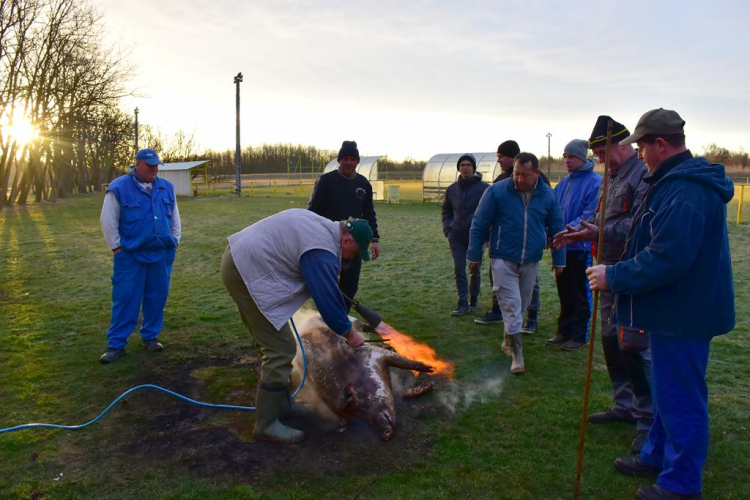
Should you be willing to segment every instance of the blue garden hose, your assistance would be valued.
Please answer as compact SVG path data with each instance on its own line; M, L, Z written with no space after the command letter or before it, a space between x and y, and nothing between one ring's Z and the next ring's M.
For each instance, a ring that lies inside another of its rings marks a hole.
M119 402L127 396L132 393L142 389L154 389L166 393L184 401L200 406L206 407L250 411L254 411L256 407L205 403L190 398L159 386L151 384L144 384L132 388L122 394L116 399L94 419L86 423L79 425L61 425L42 423L33 423L0 429L0 434L23 429L34 428L47 428L69 430L78 430L83 429L95 423L105 415ZM293 319L290 319L293 329L301 350L303 362L303 373L301 382L298 388L291 396L293 398L300 392L306 380L307 370L307 360L302 342Z

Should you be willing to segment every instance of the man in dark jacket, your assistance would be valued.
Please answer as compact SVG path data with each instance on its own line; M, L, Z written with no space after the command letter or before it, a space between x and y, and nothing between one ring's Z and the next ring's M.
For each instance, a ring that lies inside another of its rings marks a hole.
M447 188L442 208L442 215L443 231L449 243L454 265L454 273L457 291L458 306L451 314L455 316L460 316L476 309L481 284L480 271L478 267L470 270L470 280L467 285L466 267L467 263L466 257L469 241L469 231L474 213L481 197L488 185L482 181L482 175L476 172L476 159L472 154L468 153L461 156L457 162L457 168L459 172L459 179Z
M623 474L635 476L658 476L656 484L638 489L637 498L642 499L702 499L702 472L708 452L709 428L706 375L711 338L730 332L735 324L734 291L726 219L726 205L734 195L733 183L725 176L723 165L711 164L704 158L694 158L685 145L683 121L676 112L659 108L641 116L633 134L620 142L626 144L637 143L640 157L648 164L649 174L645 180L649 185L644 201L637 210L628 237L623 261L609 266L601 265L587 269L592 290L612 290L616 295L616 321L620 324L647 330L651 342L654 422L640 455L617 458L614 466Z
M373 191L370 182L356 170L360 157L356 141L344 141L338 155L339 168L322 176L317 180L308 204L308 209L333 221L345 221L350 217L367 220L372 228L373 236L370 248L373 260L377 259L380 253L378 226L373 200ZM342 260L339 282L340 291L347 297L353 300L357 292L362 260L357 254L354 258ZM347 301L349 310L352 305Z
M514 159L520 152L520 148L516 141L512 140L506 140L498 146L497 153L497 162L500 166L502 171L493 181L493 184L497 183L512 176ZM537 330L537 318L540 307L540 296L538 280L534 284L533 294L527 312L527 318L525 323L521 331L528 334L533 333ZM502 313L495 294L492 294L492 308L483 316L474 320L476 324L483 325L498 323L503 323ZM546 185L550 185L548 178L539 170L539 177ZM490 285L493 286L493 279L491 270L489 271Z
M557 279L557 289L560 302L560 310L555 337L547 340L547 344L559 346L564 350L575 350L587 344L589 319L591 315L591 295L584 270L591 265L591 246L589 241L573 242L565 247L566 255L566 268ZM601 180L601 176L594 171L594 162L588 158L588 143L584 140L574 139L565 146L563 155L569 175L563 178L554 189L561 207L563 218L567 225L574 226L593 215L596 209Z

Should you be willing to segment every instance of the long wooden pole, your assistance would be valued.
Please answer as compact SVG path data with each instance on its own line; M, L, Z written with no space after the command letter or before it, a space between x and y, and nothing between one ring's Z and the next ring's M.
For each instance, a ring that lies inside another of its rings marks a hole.
M574 499L579 500L582 473L585 439L588 421L588 411L593 360L595 335L596 329L599 295L599 291L594 291L593 300L593 308L590 327L584 396L578 444L576 467L576 476L574 490ZM601 264L601 257L604 240L604 229L606 214L610 157L613 121L609 120L607 126L607 130L605 151L604 173L602 181L602 194L599 209L599 230L596 254L597 264Z

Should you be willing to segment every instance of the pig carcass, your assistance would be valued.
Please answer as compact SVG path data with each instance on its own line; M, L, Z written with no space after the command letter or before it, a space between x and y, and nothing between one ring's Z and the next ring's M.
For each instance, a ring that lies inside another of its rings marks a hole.
M408 359L396 353L368 343L358 348L349 347L344 339L330 330L319 316L306 321L299 330L307 359L307 378L304 386L295 400L321 416L337 423L337 430L342 433L346 428L348 421L355 417L364 421L375 427L383 440L388 441L394 434L396 423L396 410L390 375L390 367L429 373L432 368L420 362ZM304 366L299 348L294 360L291 380L294 391L298 387L302 377Z

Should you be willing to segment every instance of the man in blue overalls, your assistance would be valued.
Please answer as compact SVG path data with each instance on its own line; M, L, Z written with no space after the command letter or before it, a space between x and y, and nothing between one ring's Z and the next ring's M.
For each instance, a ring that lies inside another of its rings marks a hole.
M143 311L143 319L140 332L144 347L150 351L163 351L163 346L157 339L163 325L164 309L168 294L172 267L181 235L181 224L173 186L170 182L157 177L158 169L162 163L154 149L143 149L137 153L134 171L116 179L108 187L101 214L101 224L108 246L112 250L114 260L111 325L107 331L108 347L99 360L106 365L122 356L129 336L136 327L141 306Z

